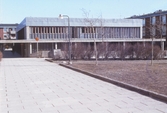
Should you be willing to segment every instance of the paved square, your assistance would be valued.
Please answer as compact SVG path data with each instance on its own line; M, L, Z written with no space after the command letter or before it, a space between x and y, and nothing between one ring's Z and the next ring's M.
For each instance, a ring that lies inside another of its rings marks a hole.
M99 80L60 66L54 63L47 62L43 59L31 58L18 58L12 59L3 59L0 63L0 113L167 113L167 104L158 101L131 91L121 88L109 83L104 82Z

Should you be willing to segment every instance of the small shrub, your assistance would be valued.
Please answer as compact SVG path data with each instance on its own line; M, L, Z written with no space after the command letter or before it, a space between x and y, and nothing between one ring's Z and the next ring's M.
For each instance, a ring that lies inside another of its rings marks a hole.
M0 52L0 62L2 59L3 55L1 51Z

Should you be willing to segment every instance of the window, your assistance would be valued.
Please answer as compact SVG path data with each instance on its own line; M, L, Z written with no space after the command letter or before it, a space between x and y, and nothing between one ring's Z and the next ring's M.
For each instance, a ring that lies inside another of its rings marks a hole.
M9 28L9 31L12 31L12 28Z
M61 34L62 32L62 27L59 27L59 30Z
M166 26L164 24L162 27L162 35L166 35Z
M162 23L165 24L166 24L166 15L163 15L162 18Z
M142 20L143 26L145 26L145 19Z
M54 28L56 29L56 33L59 33L58 27Z
M35 29L37 28L33 27L32 30L33 28L33 33L36 33Z
M151 18L151 23L154 25L156 21L156 18L154 17Z
M82 27L82 33L85 33L85 29L86 28Z
M156 34L156 30L153 26L150 30L151 36L155 36Z
M39 27L39 33L41 33L42 29L42 27Z
M94 28L90 27L85 28L87 27L82 27L82 33L96 33L96 28L92 27Z
M6 32L7 32L7 28L4 28L3 31Z

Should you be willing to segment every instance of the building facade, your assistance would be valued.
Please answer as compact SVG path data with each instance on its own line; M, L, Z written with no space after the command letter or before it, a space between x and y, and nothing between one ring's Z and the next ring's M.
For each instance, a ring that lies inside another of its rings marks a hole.
M18 25L19 24L0 24L0 40L16 40L16 29ZM5 47L8 48L12 47L14 45L12 43L8 44L10 43L6 43L4 44L0 43L0 52L1 50L2 52Z
M64 51L62 50L71 43L75 45L77 45L77 43L83 43L86 45L92 45L96 44L93 42L100 43L105 42L109 44L115 43L120 45L126 46L126 43L143 43L144 46L146 42L147 43L151 43L152 41L151 39L147 39L143 38L143 34L142 32L143 30L142 19L95 19L73 18L69 18L69 22L67 18L62 19L58 18L47 18L31 17L27 17L19 24L18 25L16 29L16 34L17 40L1 40L0 43L14 43L15 49L17 52L21 54L21 56L26 57L30 57L32 56L39 51L43 52L46 51L58 50L57 49ZM161 43L162 51L164 48L164 43L165 39L159 40L161 39L154 39L154 42L159 43ZM37 41L34 39L38 38L39 40Z
M143 29L143 38L155 38L160 39L164 38L162 39L167 39L167 11L158 10L152 13L140 15L135 15L129 18L132 19L142 19L143 23L142 21ZM167 42L165 42L165 49L167 49Z
M89 19L88 21L84 21L86 20L82 18L70 18L69 25L70 23L69 30L68 29L68 23L67 19L51 18L37 18L29 17L27 18L26 18L18 25L17 30L17 36L18 40L25 40L30 42L32 42L25 45L24 46L27 51L28 49L28 53L26 53L26 56L29 56L35 52L37 48L35 38L38 37L39 39L38 44L39 42L39 50L62 49L62 48L63 43L67 43L70 37L72 43L82 42L86 42L87 43L92 42L95 40L98 42L102 42L100 41L105 40L109 42L114 42L126 40L128 41L135 40L142 40L142 20L138 19L102 19L104 20Z
M0 24L0 39L3 40L12 39L16 39L16 29L18 25L19 24Z

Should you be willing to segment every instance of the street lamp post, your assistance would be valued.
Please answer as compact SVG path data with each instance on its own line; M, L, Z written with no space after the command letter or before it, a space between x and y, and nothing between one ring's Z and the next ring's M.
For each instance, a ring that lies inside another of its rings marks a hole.
M37 43L37 59L39 57L38 52L38 44L39 38L37 36L35 39Z
M71 46L70 33L70 19L68 15L61 15L60 13L59 18L63 19L63 17L67 17L68 19L68 32L69 46L69 64L72 64L71 59Z

